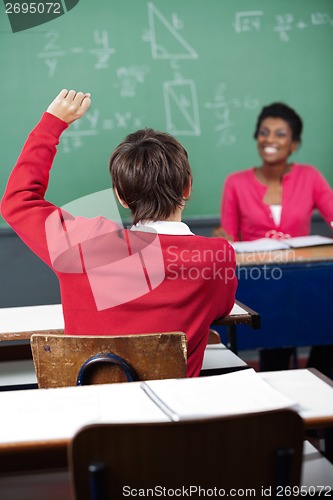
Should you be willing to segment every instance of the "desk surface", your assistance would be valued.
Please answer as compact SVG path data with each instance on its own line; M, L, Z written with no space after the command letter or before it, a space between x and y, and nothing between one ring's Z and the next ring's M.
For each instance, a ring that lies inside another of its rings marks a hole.
M0 391L6 390L37 389L37 379L32 358L26 359L7 361L0 362ZM200 376L204 376L221 374L248 368L248 365L240 358L227 348L223 343L207 345L204 356L203 364Z
M0 459L2 471L66 466L66 447L76 431L86 424L101 422L115 423L120 422L158 422L170 420L167 416L145 393L140 386L140 382L129 383L48 389L0 392L1 421L0 432ZM296 409L303 419L306 427L333 426L333 388L331 383L314 370L291 370L287 372L269 372L258 375L283 396L297 404ZM221 385L234 394L246 390L246 395L251 394L248 386L244 390L244 384L240 383L236 391L234 386L225 386L225 378ZM221 390L217 392L222 410L221 416L225 410L225 399ZM199 379L183 379L182 382L192 387ZM214 385L216 376L200 379L205 384L206 380ZM195 402L196 406L202 408L201 402ZM219 377L230 377L230 373ZM237 405L238 398L231 403ZM237 373L241 374L249 371L245 370Z
M114 384L18 391L0 392L1 421L0 432L0 452L6 444L34 443L58 440L67 440L83 425L93 422L139 422L168 421L169 419L141 388L141 381L132 383ZM333 426L333 383L314 369L303 369L277 372L268 372L255 374L284 396L296 404L296 409L303 419L307 427L320 426ZM230 378L243 372L218 376L223 378L210 377L201 379L182 379L182 391L185 383L189 386L190 394L194 384L209 384L209 387L219 387L220 379L222 389L228 387L229 392L234 386L225 385ZM226 406L222 394L218 391L218 414L223 415ZM235 384L236 390L244 392L244 389ZM253 408L258 408L254 399ZM162 384L166 381L154 381ZM237 404L238 411L243 411ZM200 401L195 404L200 407Z
M13 341L30 340L31 335L38 331L47 331L51 333L63 333L64 323L61 304L45 305L20 307L0 308L0 344L6 341ZM228 316L220 320L216 320L213 324L224 325L246 324L254 328L259 328L260 318L258 313L237 301L232 310Z
M318 245L320 246L297 248L290 248L285 250L281 250L258 252L251 252L237 253L236 258L237 264L241 266L248 266L268 264L278 264L303 263L314 262L333 261L333 245Z

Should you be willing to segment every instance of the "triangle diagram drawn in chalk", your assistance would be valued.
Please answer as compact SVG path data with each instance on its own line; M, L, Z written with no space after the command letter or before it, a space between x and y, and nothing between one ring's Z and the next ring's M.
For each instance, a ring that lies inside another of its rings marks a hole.
M148 15L150 36L152 56L155 59L194 59L198 58L198 54L161 13L154 5L153 3L148 3Z

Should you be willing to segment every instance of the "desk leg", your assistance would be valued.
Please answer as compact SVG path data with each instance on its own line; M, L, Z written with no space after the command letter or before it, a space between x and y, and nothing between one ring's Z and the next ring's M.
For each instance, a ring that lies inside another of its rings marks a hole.
M325 428L324 438L325 442L325 455L328 460L333 464L333 428L329 427L331 428Z
M229 349L237 355L238 354L237 339L237 330L236 325L232 324L233 325L227 325L227 345Z

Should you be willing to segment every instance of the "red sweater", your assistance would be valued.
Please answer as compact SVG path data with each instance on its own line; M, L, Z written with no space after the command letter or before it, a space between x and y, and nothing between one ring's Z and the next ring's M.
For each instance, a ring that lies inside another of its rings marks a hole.
M235 252L224 239L185 235L159 235L121 229L113 222L103 217L90 219L71 216L44 199L49 179L49 174L61 133L67 128L67 124L50 114L44 113L42 119L31 133L11 174L1 205L2 216L28 246L35 253L54 270L59 280L65 324L65 332L70 334L113 335L179 331L185 332L188 340L188 363L187 376L197 376L201 368L210 325L214 319L227 315L234 304L237 281L235 274Z

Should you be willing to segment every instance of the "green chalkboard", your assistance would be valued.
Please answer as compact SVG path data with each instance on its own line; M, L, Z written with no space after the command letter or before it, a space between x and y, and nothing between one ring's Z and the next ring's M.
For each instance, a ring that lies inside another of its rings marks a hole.
M227 174L260 163L252 136L256 117L262 106L280 99L296 109L304 119L305 127L302 146L295 156L295 160L316 165L333 185L333 68L332 59L333 37L333 0L152 0L79 0L76 6L57 19L20 32L13 33L2 2L0 9L0 63L1 127L0 192L4 190L6 180L27 135L54 96L64 87L91 92L92 104L88 114L65 133L60 144L47 198L60 205L110 187L108 160L112 149L131 131L147 126L167 131L175 135L187 148L194 173L194 192L186 210L186 217L215 216L219 213L221 188Z

